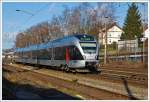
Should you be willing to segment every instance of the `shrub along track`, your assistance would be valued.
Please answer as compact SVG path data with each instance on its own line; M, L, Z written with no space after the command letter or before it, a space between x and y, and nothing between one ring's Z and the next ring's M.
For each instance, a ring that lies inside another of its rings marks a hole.
M63 88L71 90L78 94L82 95L85 99L125 99L137 99L135 98L143 99L147 99L147 89L141 86L140 85L135 87L135 86L131 85L133 86L128 87L127 83L125 79L123 79L121 80L125 83L123 85L119 85L121 84L114 81L114 84L113 81L100 80L94 79L87 77L84 76L89 76L89 75L77 74L77 75L65 73L63 73L60 71L44 69L37 69L39 70L33 69L36 67L19 65L13 64L15 65L7 65L9 66L4 65L3 68L14 72L14 74L19 74L20 77L28 78L32 81L36 81L38 85L40 82L42 85L46 85L52 84L52 86L56 86L60 88L61 89ZM27 76L29 77L24 77Z

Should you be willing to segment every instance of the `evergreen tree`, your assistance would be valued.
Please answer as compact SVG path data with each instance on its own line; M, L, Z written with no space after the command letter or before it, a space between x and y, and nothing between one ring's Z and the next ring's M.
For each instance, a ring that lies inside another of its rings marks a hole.
M128 10L128 11L125 21L123 28L124 33L122 34L121 39L129 39L130 40L135 39L135 37L139 38L142 37L142 33L143 29L142 30L141 16L139 12L138 7L134 4L136 3L132 3Z

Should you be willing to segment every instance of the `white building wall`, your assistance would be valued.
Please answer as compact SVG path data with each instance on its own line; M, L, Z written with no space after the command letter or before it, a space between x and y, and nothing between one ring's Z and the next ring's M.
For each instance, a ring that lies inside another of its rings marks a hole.
M107 33L107 44L112 44L114 42L118 43L118 40L120 40L121 35L123 31L118 27L116 26L114 26L108 30ZM105 39L103 39L104 44L103 42L104 45L105 43Z
M144 37L149 38L150 35L149 34L150 32L147 31L150 29L146 29L144 33Z

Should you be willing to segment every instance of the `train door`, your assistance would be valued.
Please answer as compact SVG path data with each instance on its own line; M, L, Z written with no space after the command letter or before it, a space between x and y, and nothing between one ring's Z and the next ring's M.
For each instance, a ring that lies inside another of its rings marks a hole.
M54 47L52 47L52 51L51 51L52 54L51 53L52 57L51 57L51 65L54 66L54 63L56 63L54 62L54 57L55 57L55 48ZM53 45L52 45L53 46Z
M40 50L36 50L35 54L36 52L36 63L37 65L40 64Z

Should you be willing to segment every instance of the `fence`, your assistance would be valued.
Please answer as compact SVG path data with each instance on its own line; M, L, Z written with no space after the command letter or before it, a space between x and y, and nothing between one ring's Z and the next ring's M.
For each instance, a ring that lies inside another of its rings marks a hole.
M148 63L148 39L142 43L139 43L138 40L132 40L120 41L117 43L113 43L109 45L107 45L107 62L114 61L140 61L146 63ZM100 62L104 62L104 45L102 45L100 51Z

